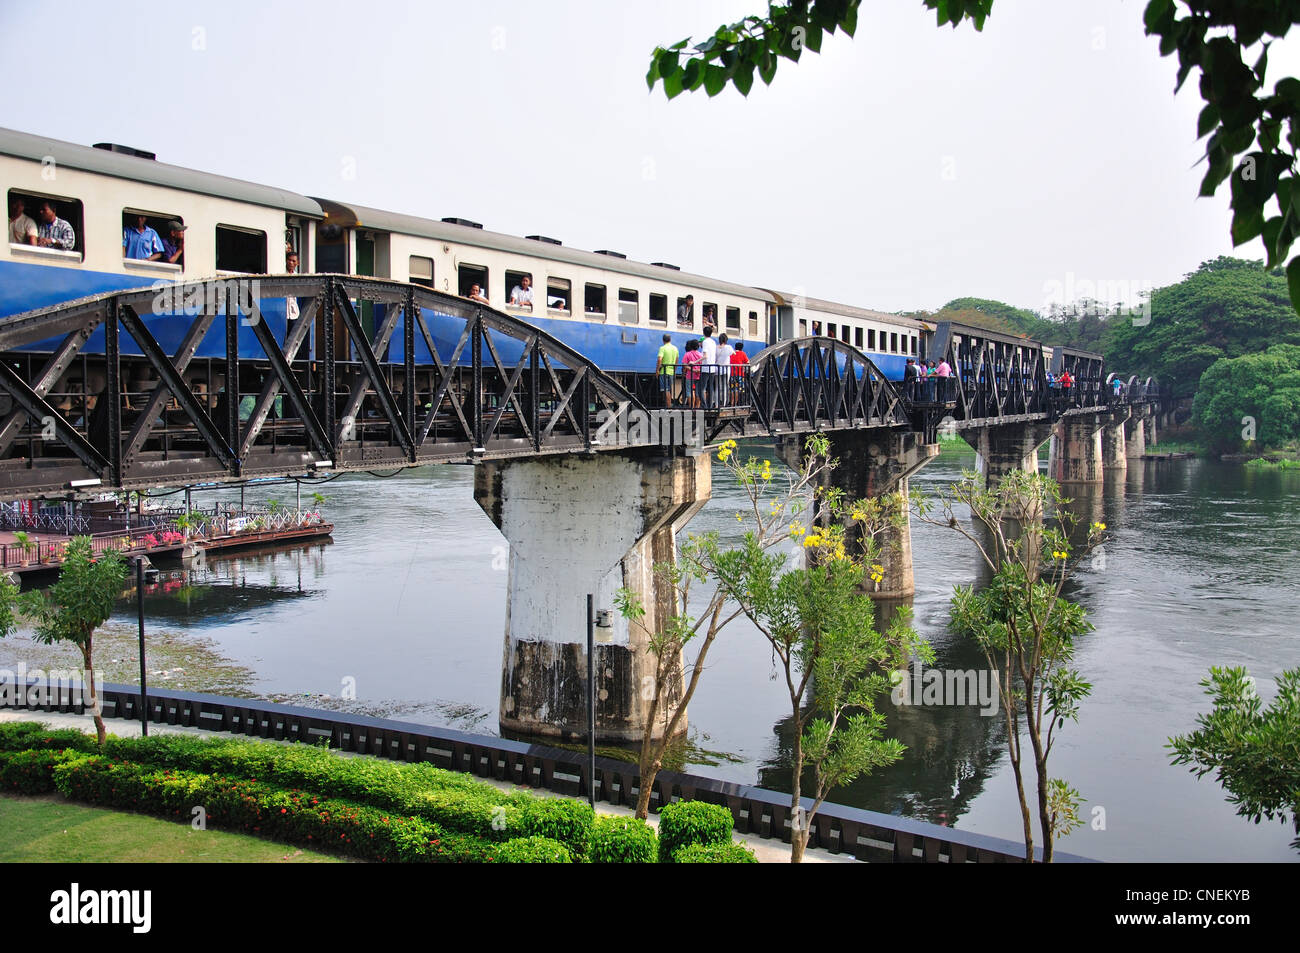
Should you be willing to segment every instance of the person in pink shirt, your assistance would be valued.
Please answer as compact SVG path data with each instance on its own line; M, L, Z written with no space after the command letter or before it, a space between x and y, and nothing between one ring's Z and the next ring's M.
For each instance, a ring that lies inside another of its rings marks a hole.
M699 365L704 361L704 355L698 340L693 339L687 342L685 352L682 357L683 373L685 380L685 392L684 397L688 399L688 407L699 407L700 373Z

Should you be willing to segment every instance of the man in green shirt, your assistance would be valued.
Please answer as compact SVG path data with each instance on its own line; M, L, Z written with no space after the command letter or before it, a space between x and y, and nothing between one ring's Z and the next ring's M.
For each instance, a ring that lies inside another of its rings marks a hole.
M677 348L671 342L671 335L666 333L663 336L663 344L659 351L656 372L658 376L659 386L662 393L665 407L671 407L674 397L674 391L675 370L679 355Z

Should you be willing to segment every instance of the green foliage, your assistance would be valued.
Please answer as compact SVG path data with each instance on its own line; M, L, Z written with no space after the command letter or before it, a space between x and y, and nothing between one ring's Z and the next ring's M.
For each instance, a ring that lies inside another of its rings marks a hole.
M78 536L69 543L57 582L48 591L32 590L21 596L23 609L35 621L35 638L46 644L62 641L70 642L84 649L91 641L94 631L108 619L125 582L127 569L124 559L115 549L95 555L90 537Z
M1169 740L1173 765L1188 764L1198 778L1213 770L1219 783L1229 792L1228 802L1237 805L1237 813L1259 825L1262 819L1286 821L1288 813L1297 838L1290 845L1300 851L1300 668L1284 671L1277 680L1278 692L1266 710L1251 678L1243 667L1211 668L1209 677L1199 683L1213 699L1213 711L1197 717L1198 730Z
M673 860L677 864L696 863L758 863L753 851L739 843L728 842L709 844L689 844L679 849L674 855Z
M658 838L659 859L660 863L673 863L677 850L690 845L713 845L730 843L735 822L729 809L724 806L700 801L677 801L664 806L659 815Z
M1260 447L1276 447L1300 437L1300 344L1277 344L1262 352L1217 360L1201 377L1193 407L1196 424L1215 448L1221 450L1236 449L1252 441Z
M559 842L565 845L575 859L580 861L586 856L595 815L590 805L584 802L566 798L544 797L532 797L516 802L519 810L515 823L509 828L512 836L539 837Z
M1259 262L1223 257L1206 262L1180 282L1152 292L1150 324L1143 327L1129 320L1108 322L1104 350L1107 366L1144 377L1154 375L1177 396L1192 396L1207 369L1218 360L1259 352L1275 344L1300 344L1300 320L1289 305L1286 282L1277 274L1266 271Z
M26 750L59 750L70 749L87 753L98 750L98 746L92 738L77 729L52 729L42 724L34 722L2 722L0 726L0 752L10 752Z
M690 48L691 37L653 52L646 80L651 91L660 81L669 100L683 92L703 88L711 98L731 84L743 95L748 95L756 73L765 85L771 83L781 58L797 62L805 48L815 53L821 50L824 34L830 35L839 30L851 37L855 33L860 0L796 0L787 4L769 3L766 16L749 16L735 23L719 26L711 36ZM993 0L924 0L926 6L937 13L939 25L950 23L955 27L967 17L981 30Z
M47 749L46 750L0 751L0 791L30 795L49 793L53 790L53 771L56 766L77 755L77 752Z
M655 863L658 852L657 839L654 829L640 819L607 815L599 815L593 824L587 861L593 863Z
M531 836L509 840L502 844L495 852L494 863L572 863L573 859L565 845L554 840L540 836Z

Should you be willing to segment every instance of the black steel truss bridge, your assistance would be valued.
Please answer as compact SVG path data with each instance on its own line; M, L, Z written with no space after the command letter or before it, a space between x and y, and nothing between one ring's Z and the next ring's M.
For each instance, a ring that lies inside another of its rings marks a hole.
M158 287L106 293L0 319L0 500L219 482L551 454L620 450L639 444L636 430L611 425L621 414L661 415L654 374L609 374L570 346L519 318L421 286L349 275L221 277L177 286L160 311ZM960 424L1051 418L1112 403L1100 355L1055 349L1053 373L1069 368L1078 385L1065 399L1047 385L1048 362L1037 342L939 324L930 356L947 358L955 375L931 388L889 382L865 354L841 341L819 336L783 341L760 352L714 406L699 408L700 427L683 449L707 447L724 439L881 427L922 431L929 442L939 419L952 415ZM1131 381L1125 400L1156 400L1155 383ZM154 334L164 318L173 344L165 349ZM288 299L296 303L297 318L285 312Z

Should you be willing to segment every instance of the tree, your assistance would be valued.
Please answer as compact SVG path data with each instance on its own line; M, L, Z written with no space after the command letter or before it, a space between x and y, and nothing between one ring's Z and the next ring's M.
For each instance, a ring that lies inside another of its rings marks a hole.
M816 815L830 790L902 757L904 746L895 739L884 739L885 719L874 707L875 698L890 691L890 673L904 667L914 655L932 661L934 653L911 627L908 612L898 612L886 634L876 631L873 604L865 592L869 574L878 583L879 567L870 565L879 550L878 536L896 519L901 497L870 503L845 500L838 492L819 489L822 524L809 533L800 522L788 526L788 537L801 541L808 566L786 570L782 556L759 549L755 533L747 534L733 573L719 577L723 587L764 637L781 668L790 702L793 729L791 814L791 862L801 862ZM817 434L809 439L801 473L822 473L833 467L826 438ZM802 810L803 769L811 769L813 807L806 813ZM861 540L861 553L855 556L845 550L847 539ZM782 514L774 513L772 521L782 520Z
M1252 679L1242 667L1226 668L1212 667L1200 684L1214 700L1211 714L1197 716L1198 729L1190 734L1169 739L1173 765L1189 764L1198 778L1213 770L1217 780L1229 793L1228 801L1237 805L1237 813L1259 824L1263 818L1286 822L1288 813L1296 836L1291 846L1300 851L1300 668L1284 671L1278 679L1278 695L1265 710Z
M47 644L66 641L75 644L80 650L99 743L103 744L107 737L98 698L93 665L93 639L96 629L109 618L116 600L120 595L127 573L126 562L115 549L95 554L90 537L80 536L71 540L57 581L48 591L32 590L21 597L22 608L35 622L37 640Z
M1008 748L1022 819L1026 862L1034 862L1033 812L1037 812L1044 863L1053 861L1055 840L1081 824L1077 811L1082 796L1064 780L1050 776L1049 758L1060 728L1078 718L1080 702L1092 688L1071 665L1074 640L1091 629L1082 608L1060 595L1072 572L1070 538L1077 522L1052 480L1017 469L988 490L970 473L935 502L919 494L914 497L920 519L951 528L972 542L993 574L990 584L978 592L971 586L955 586L950 612L953 631L978 643L992 672L997 671L1000 701L1007 730ZM1104 523L1092 524L1074 564L1103 542ZM1035 811L1031 811L1026 792L1026 756L1032 764L1037 782ZM975 525L969 529L957 515L968 508ZM1006 518L1011 512L1028 516L1023 522Z
M1218 360L1258 352L1278 343L1300 344L1300 319L1289 305L1287 287L1280 274L1267 272L1260 262L1223 257L1204 263L1177 283L1153 291L1149 327L1126 321L1108 322L1103 348L1107 365L1125 374L1154 375L1178 397L1193 395L1206 370Z
M646 689L650 705L643 732L639 758L640 785L635 817L647 818L655 779L663 766L668 747L679 731L704 670L709 651L721 631L740 614L739 608L728 604L729 589L725 581L734 581L744 574L743 560L765 552L788 540L787 524L808 510L822 465L803 469L780 492L775 488L770 461L737 457L735 440L728 440L719 448L717 458L731 472L747 497L753 526L747 537L751 544L745 551L723 549L716 532L689 536L680 549L676 562L657 563L652 570L671 592L671 610L656 632L644 626L645 610L638 595L628 588L619 589L615 603L623 617L646 632L648 646L656 665ZM693 588L714 583L703 611L697 616L690 615L689 606ZM700 647L685 673L680 662L684 652L693 642Z
M1269 269L1282 265L1300 231L1300 178L1297 174L1296 149L1300 141L1300 79L1284 77L1265 93L1269 44L1300 22L1300 4L1288 0L1149 0L1144 13L1145 33L1160 37L1160 55L1179 54L1175 93L1195 69L1200 69L1200 92L1206 105L1198 118L1197 136L1206 139L1207 168L1199 194L1212 197L1231 174L1232 239L1236 246L1260 237L1264 244ZM805 48L819 52L823 34L842 30L851 37L856 29L860 0L794 0L784 5L769 2L767 14L718 27L714 34L687 51L691 38L654 50L646 80L651 90L660 82L668 98L703 87L711 97L730 85L747 96L756 70L765 84L771 84L780 58L797 62ZM925 6L936 12L938 24L956 27L968 19L981 31L994 0L923 0ZM1300 255L1285 267L1291 304L1300 313ZM1258 46L1259 52L1250 66L1244 57ZM1276 203L1277 214L1266 218L1270 200Z
M1264 447L1276 447L1300 437L1300 345L1278 344L1265 351L1230 359L1221 357L1201 377L1193 407L1194 418L1198 427L1217 450L1239 449L1245 441Z

